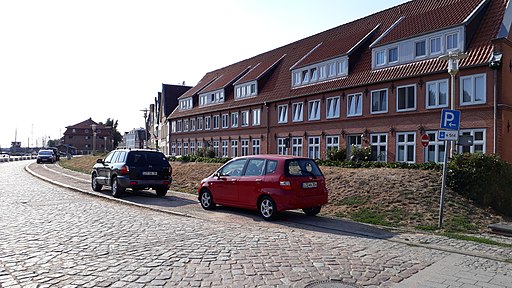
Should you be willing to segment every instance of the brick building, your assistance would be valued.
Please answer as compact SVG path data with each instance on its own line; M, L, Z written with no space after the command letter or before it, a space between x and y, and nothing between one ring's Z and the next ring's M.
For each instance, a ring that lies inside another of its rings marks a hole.
M512 8L508 0L415 0L391 8L216 70L206 73L199 83L180 97L178 107L170 116L171 128L170 145L172 155L192 154L199 148L207 147L214 150L218 157L232 157L249 154L268 153L299 155L315 158L323 158L327 149L346 147L349 154L353 146L370 146L378 161L416 163L442 160L446 142L438 140L441 110L453 108L461 111L460 135L473 135L473 146L456 146L459 152L472 152L495 153L512 163L512 135L510 129L512 114L512 45L511 36ZM439 57L450 54L461 56L458 72L453 79L448 72L448 61ZM424 148L420 141L422 135L428 135L430 140L428 147ZM454 90L453 107L451 94L452 86Z
M97 123L90 118L77 124L66 127L62 141L65 146L71 146L76 154L90 154L94 151L99 152L105 152L113 150L113 144L112 127L108 127ZM95 149L92 148L95 143ZM95 131L92 131L94 127ZM95 135L95 141L93 140Z

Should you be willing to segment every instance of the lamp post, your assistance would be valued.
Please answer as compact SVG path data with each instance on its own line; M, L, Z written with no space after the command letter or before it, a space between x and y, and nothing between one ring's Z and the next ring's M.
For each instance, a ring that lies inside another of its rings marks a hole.
M91 126L93 134L93 143L92 152L93 156L95 154L96 142L96 131L97 125L95 124L91 124Z

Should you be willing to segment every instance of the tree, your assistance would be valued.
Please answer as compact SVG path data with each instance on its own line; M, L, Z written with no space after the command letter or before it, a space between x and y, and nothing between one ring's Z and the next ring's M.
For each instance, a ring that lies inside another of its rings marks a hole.
M114 148L116 148L118 145L123 139L122 135L121 134L117 129L118 125L118 121L113 119L107 118L106 123L104 124L100 122L99 124L102 125L104 125L108 127L111 127L112 131L113 143Z

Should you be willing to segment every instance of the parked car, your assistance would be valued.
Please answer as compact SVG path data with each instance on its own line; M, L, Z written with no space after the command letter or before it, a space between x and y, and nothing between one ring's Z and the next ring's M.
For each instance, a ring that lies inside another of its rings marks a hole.
M110 152L105 159L98 159L96 164L93 166L91 174L91 186L94 191L101 191L104 185L111 187L112 195L117 198L121 196L126 189L129 188L135 191L149 189L155 189L157 196L165 196L172 181L172 168L168 160L163 153L154 150L138 149L121 149Z
M55 147L49 147L48 149L53 151L54 154L56 158L56 161L59 161L60 159L60 154L59 150Z
M43 149L45 150L40 150L37 155L36 161L38 164L41 163L52 163L56 162L56 158L54 152L51 150Z
M313 159L299 157L275 155L254 155L235 158L225 164L210 176L202 180L198 192L198 198L202 207L207 210L214 209L217 204L228 206L257 210L265 220L273 220L280 211L296 209L302 209L305 214L312 216L317 215L320 211L322 206L328 202L328 192L323 174Z

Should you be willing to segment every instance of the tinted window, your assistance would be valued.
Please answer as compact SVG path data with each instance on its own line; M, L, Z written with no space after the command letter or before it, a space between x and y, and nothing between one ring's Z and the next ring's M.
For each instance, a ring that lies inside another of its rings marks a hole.
M150 165L148 164L155 165L167 166L169 165L167 160L164 154L159 152L137 151L131 151L128 155L126 163L141 166Z
M54 153L51 151L39 151L39 155L51 155Z
M220 175L225 176L240 176L243 170L244 166L247 161L246 159L239 159L241 160L236 160L228 163L223 167L222 167L220 171Z
M265 160L263 159L250 159L247 165L246 170L244 175L247 176L257 176L262 175L262 173L264 169Z
M314 161L310 159L292 159L285 162L285 173L289 176L310 176L312 175L317 176L321 176L322 174L320 170Z
M275 172L277 168L278 161L272 160L268 160L267 163L266 170L265 174L271 174Z

